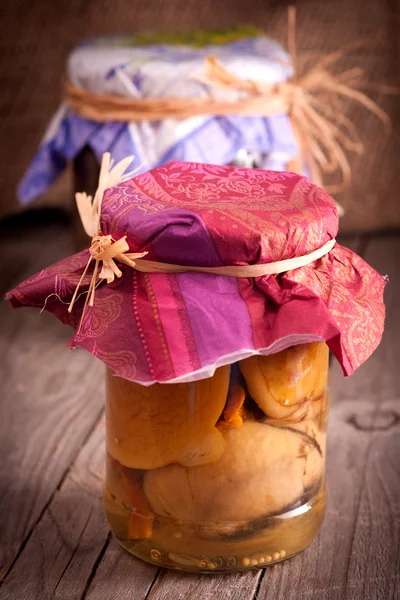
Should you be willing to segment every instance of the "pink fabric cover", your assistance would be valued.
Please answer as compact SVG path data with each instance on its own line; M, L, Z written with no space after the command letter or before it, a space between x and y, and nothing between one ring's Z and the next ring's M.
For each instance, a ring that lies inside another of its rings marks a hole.
M364 362L379 344L383 330L385 309L383 302L384 278L353 252L337 244L327 255L309 265L282 274L249 279L241 279L198 273L166 274L143 274L123 265L123 276L110 284L101 283L96 292L94 307L87 310L80 333L73 335L70 345L84 348L102 360L120 376L143 383L192 380L210 376L216 367L257 353L268 354L298 343L325 340L348 376ZM101 220L102 232L118 239L125 234L132 252L147 250L149 259L177 264L211 266L265 263L304 255L322 246L338 234L338 218L334 202L326 193L303 177L294 174L193 163L172 163L136 177L105 192ZM25 281L7 295L15 306L44 307L63 321L77 328L85 296L79 298L71 315L66 308L90 254L85 250L44 270ZM89 274L81 291L88 288Z

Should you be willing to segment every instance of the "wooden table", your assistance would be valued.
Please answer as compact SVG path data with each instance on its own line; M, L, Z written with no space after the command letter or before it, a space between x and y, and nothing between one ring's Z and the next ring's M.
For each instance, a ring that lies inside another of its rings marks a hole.
M337 364L331 366L331 406L328 451L329 502L325 522L317 539L307 551L286 562L263 570L231 575L191 575L164 570L137 560L121 549L111 536L104 520L102 505L102 485L104 461L103 368L91 355L79 350L69 352L64 348L71 332L50 315L27 309L13 311L6 302L0 306L1 328L0 332L2 383L0 426L0 559L2 578L0 600L183 600L195 598L203 600L304 600L391 600L400 598L400 398L400 238L392 235L345 239L346 243L359 251L376 269L392 277L386 293L388 312L384 341L372 357L352 378L344 379ZM70 253L73 244L71 228L60 219L39 217L15 219L0 227L3 261L11 264L1 269L0 284L3 291L30 274Z

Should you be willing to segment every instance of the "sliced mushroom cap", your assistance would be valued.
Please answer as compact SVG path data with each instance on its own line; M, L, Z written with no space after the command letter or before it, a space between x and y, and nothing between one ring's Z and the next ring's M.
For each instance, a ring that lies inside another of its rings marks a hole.
M320 342L297 345L280 352L266 356L253 356L241 361L239 367L246 381L249 393L254 400L267 416L277 419L291 420L295 421L300 419L307 413L310 403L324 393L327 381L328 357L329 352L326 344Z

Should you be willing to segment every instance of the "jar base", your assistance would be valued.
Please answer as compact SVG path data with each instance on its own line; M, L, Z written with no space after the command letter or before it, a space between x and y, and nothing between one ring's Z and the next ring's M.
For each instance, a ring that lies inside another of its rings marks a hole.
M324 483L318 492L300 506L276 516L267 517L256 522L220 524L212 523L189 523L152 515L142 515L118 504L107 489L105 489L105 504L106 514L112 533L122 547L135 556L145 561L163 567L182 571L208 573L243 571L263 568L293 557L307 547L314 539L323 521L326 503L326 487ZM129 522L133 520L141 525L135 529L129 528ZM126 532L130 531L134 533L129 538Z

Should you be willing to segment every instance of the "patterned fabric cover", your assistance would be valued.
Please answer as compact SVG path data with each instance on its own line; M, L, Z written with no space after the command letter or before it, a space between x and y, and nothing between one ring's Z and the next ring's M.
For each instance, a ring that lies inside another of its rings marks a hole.
M384 321L383 291L386 280L354 253L338 244L328 254L308 265L282 274L249 279L238 279L201 273L163 274L143 274L123 265L124 276L110 284L101 284L96 291L94 306L86 311L81 330L73 335L70 345L85 348L115 370L118 375L147 385L155 381L182 381L210 376L217 367L257 353L268 354L298 343L325 340L348 376L367 359L381 340ZM338 219L334 202L326 193L303 177L294 174L191 163L172 163L136 177L104 192L101 221L102 232L118 239L126 235L132 253L147 250L149 259L177 264L211 266L265 263L304 255L322 246L337 235ZM14 305L44 307L63 321L76 327L81 315L84 294L69 315L67 306L88 259L87 250L44 270L21 284L7 295Z

